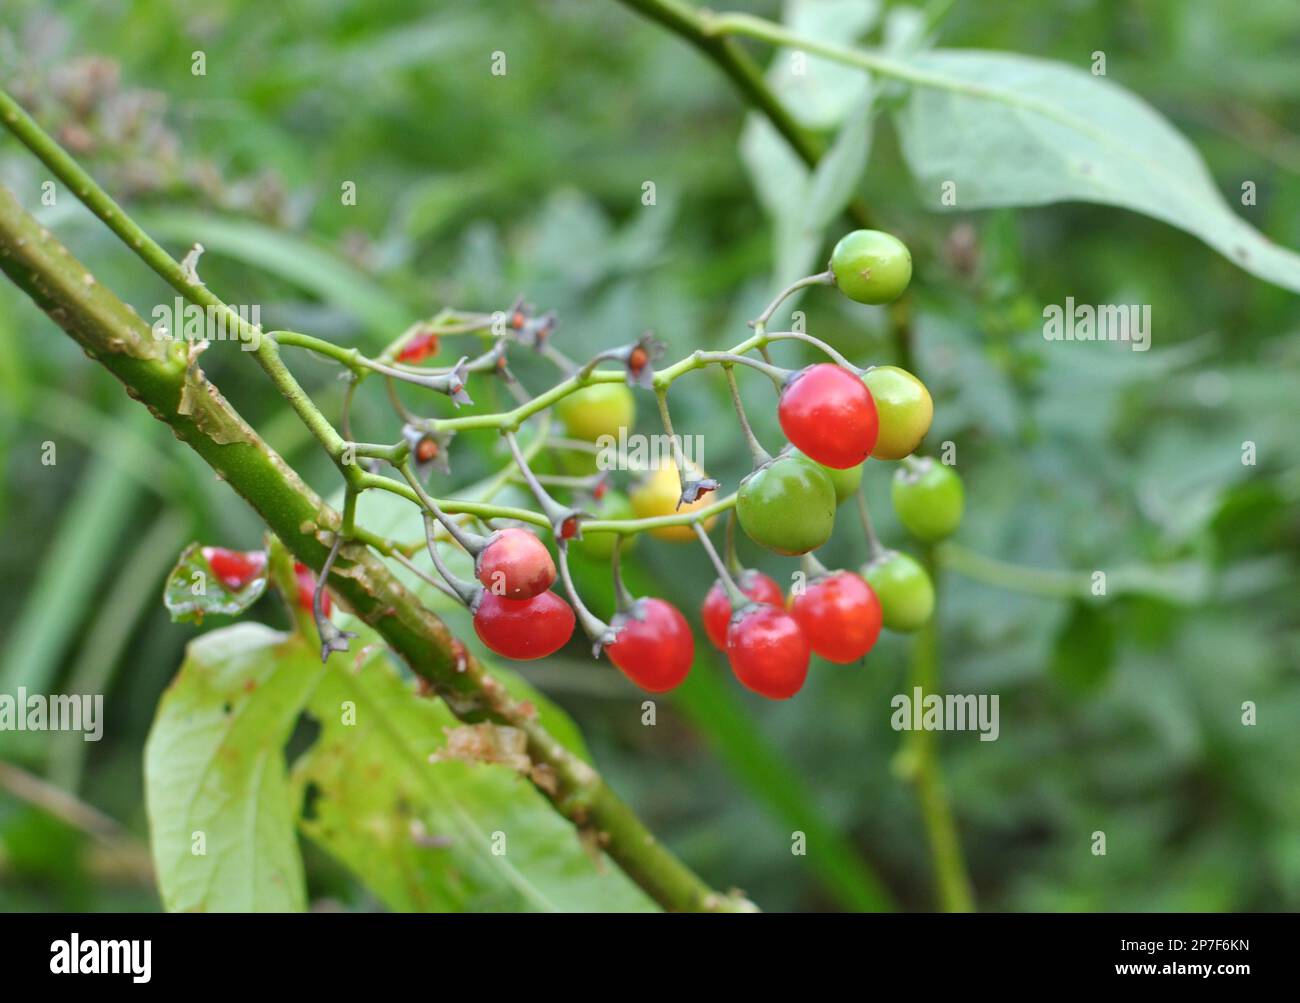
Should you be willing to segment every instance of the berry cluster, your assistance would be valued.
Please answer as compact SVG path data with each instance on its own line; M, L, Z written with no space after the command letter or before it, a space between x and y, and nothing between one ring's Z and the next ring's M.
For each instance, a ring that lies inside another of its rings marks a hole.
M931 617L934 591L924 565L904 553L884 550L874 536L860 486L867 460L902 460L891 493L900 523L923 542L937 540L956 530L963 507L961 482L949 467L912 455L929 429L934 405L918 378L893 365L858 369L825 343L800 331L768 332L770 316L792 291L809 285L832 285L859 303L884 304L900 295L911 279L911 255L896 237L875 231L855 231L837 243L826 271L792 284L753 322L754 334L729 352L699 351L666 368L655 368L660 346L649 334L577 366L550 344L556 317L535 312L521 300L496 315L445 312L410 329L373 360L294 332L272 332L277 344L314 350L349 366L354 386L373 372L382 375L403 425L402 439L391 446L346 442L365 469L347 474L344 522L321 574L327 580L342 541L357 534L350 521L359 491L381 487L419 504L425 523L424 544L439 577L420 571L396 543L380 548L470 609L477 637L493 652L515 660L543 659L568 643L578 625L628 678L648 692L668 691L685 680L695 657L693 633L680 610L663 598L630 595L620 575L620 555L644 533L667 541L700 541L719 574L700 610L706 635L723 652L741 684L770 699L787 699L802 688L813 652L832 663L856 663L872 649L882 628L915 631ZM731 496L715 498L721 485L687 457L673 431L667 392L678 377L713 364L722 367L754 466ZM433 498L426 487L433 470L447 471L452 437L477 428L498 431L512 461L473 504ZM624 441L636 418L635 386L653 392L674 456L669 464L653 464L627 494L614 488L595 457ZM519 404L508 412L420 418L404 402L397 387L412 384L444 394L455 406L472 403L466 388L472 373L503 380ZM750 428L735 376L736 366L753 368L774 381L778 422L788 441L775 455L765 451ZM856 497L871 554L861 572L827 569L811 554L830 539L839 505ZM607 623L584 604L570 574L570 556L611 561L616 609ZM567 378L547 392L530 398L506 363L510 346L525 346L561 367ZM787 595L772 577L740 565L734 527L764 549L803 560ZM346 648L348 636L329 623L328 594L307 576L301 602L315 612L324 655ZM773 365L767 347L785 339L811 344L831 359L792 372ZM260 570L253 556L209 549L204 555L222 580L243 581ZM492 341L482 354L439 367L435 359L449 338L474 333ZM528 489L540 512L494 505L493 496L514 483ZM473 579L459 577L448 565L448 546L472 559ZM708 533L728 510L725 558L715 550ZM523 444L517 436L536 414L543 418ZM403 475L401 482L381 474L385 463ZM555 554L533 527L548 528Z

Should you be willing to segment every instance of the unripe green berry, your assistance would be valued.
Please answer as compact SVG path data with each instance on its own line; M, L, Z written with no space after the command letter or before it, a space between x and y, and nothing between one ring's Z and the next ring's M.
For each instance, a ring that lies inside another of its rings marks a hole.
M827 475L835 491L837 505L841 504L855 494L861 482L864 471L864 464L842 469L831 468L821 464L816 465ZM792 446L788 447L789 453L808 459L801 451Z
M784 454L756 469L741 482L738 492L736 510L741 528L757 543L780 554L789 555L802 554L822 546L829 538L833 529L836 503L835 490L829 478L820 466L802 456Z
M878 438L871 455L877 459L898 460L912 453L920 443L930 428L933 415L933 401L925 385L910 372L895 366L877 366L864 373L863 380L871 393L876 406L879 424Z
M924 458L897 470L891 488L893 505L900 522L914 537L927 542L935 542L953 534L960 524L964 508L964 489L960 478L952 469L929 458Z
M935 596L932 582L926 569L910 555L895 551L887 551L863 566L860 572L876 593L881 606L883 627L900 632L914 632L926 624L933 614Z
M595 383L582 388L561 399L555 406L556 414L569 436L593 442L605 434L617 439L621 428L631 429L635 422L636 408L632 391L624 383Z
M830 261L830 268L836 284L843 293L857 302L877 305L890 302L899 297L909 284L912 272L911 256L906 246L897 238L890 234L874 230L858 230L845 235L834 247Z

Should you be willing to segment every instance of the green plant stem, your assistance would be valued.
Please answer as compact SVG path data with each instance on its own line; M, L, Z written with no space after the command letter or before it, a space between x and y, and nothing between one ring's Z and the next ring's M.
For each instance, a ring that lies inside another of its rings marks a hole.
M764 114L802 160L809 166L814 166L826 150L826 145L819 137L803 128L767 85L762 70L735 40L707 30L708 15L682 0L620 0L623 4L674 32L706 55L730 78L747 102Z
M834 283L834 274L828 270L823 272L801 278L793 282L779 292L757 318L749 324L757 331L763 330L772 316L782 303L797 291L813 285L829 285Z
M297 558L319 572L341 520L228 404L182 344L156 341L143 321L90 274L52 235L27 214L8 190L0 188L0 269L156 417L165 423L256 510L271 530ZM537 786L563 816L594 837L616 863L657 902L669 910L749 911L754 907L740 895L716 893L660 843L590 766L567 751L539 722L532 708L513 699L502 685L473 658L467 658L445 624L402 586L389 567L362 546L348 545L338 556L347 563L334 576L332 588L359 618L374 628L415 673L427 680L457 716L466 721L489 719L514 726L526 735L529 756L553 781ZM12 126L16 106L3 95L0 116Z
M950 541L937 546L935 554L937 563L968 578L1011 591L1048 598L1091 598L1091 573L1086 571L1042 569L1008 563L987 557Z
M679 0L618 0L624 5L667 28L698 49L731 79L748 104L765 116L790 147L809 168L814 168L828 149L818 136L800 124L767 84L762 70L736 41L732 34L751 34L740 29L755 26L734 20L743 17L759 26L780 30L780 25L743 15L716 15ZM889 324L899 365L915 373L912 343L913 335L909 294L905 294L888 307ZM871 212L862 200L854 199L846 206L845 213L855 227L870 229L874 224ZM795 47L810 51L818 51L796 35Z
M974 910L973 894L938 757L938 733L920 729L907 732L905 743L904 773L916 789L942 908L950 912L970 912ZM938 593L936 580L935 613L915 637L909 673L909 697L919 688L926 695L939 693L939 634L937 625ZM930 573L934 575L934 562L927 552L925 562Z
M849 362L844 355L822 340L802 332L772 332L765 335L767 343L788 340L796 340L813 346L825 354L840 366L854 372L861 374L863 370Z

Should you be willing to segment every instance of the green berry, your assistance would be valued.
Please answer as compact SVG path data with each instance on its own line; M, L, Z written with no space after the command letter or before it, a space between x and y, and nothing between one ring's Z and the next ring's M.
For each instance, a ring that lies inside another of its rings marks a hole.
M876 405L879 424L878 438L871 455L877 459L897 460L911 454L917 447L928 431L933 417L933 402L928 390L920 380L908 371L894 366L879 366L869 370L863 377Z
M906 246L893 235L874 230L856 230L841 238L833 250L829 265L836 284L845 295L858 302L877 305L891 302L900 296L909 283L912 272L911 256Z
M844 469L837 469L818 464L816 465L828 476L835 491L837 505L841 504L855 494L861 482L864 471L864 463ZM794 447L790 447L789 451L794 455L807 458L803 453Z
M740 484L736 508L738 520L743 530L757 543L780 554L798 555L820 547L829 539L834 525L836 494L830 479L820 466L802 456L783 454L749 474Z
M926 542L935 542L953 534L960 524L964 507L964 490L960 477L949 467L936 462L931 458L923 458L897 470L892 483L892 499L895 512L903 526L914 536Z
M934 589L929 575L924 567L909 555L895 551L887 551L862 567L861 573L876 594L881 606L883 627L900 632L913 632L920 629L931 617L934 607Z
M583 388L561 399L556 405L556 414L568 434L572 437L594 442L604 435L610 435L617 439L621 428L631 429L635 422L636 411L635 400L630 389L624 383L596 383Z

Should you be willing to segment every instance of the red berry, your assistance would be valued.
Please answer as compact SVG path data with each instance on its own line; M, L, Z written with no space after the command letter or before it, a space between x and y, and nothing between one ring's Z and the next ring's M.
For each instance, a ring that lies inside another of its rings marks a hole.
M572 608L555 593L547 591L528 599L516 600L497 596L484 590L475 611L473 621L476 633L486 646L499 655L516 660L533 660L551 655L565 644L572 635L576 621Z
M494 532L476 559L476 577L488 591L502 597L518 600L529 599L549 589L556 577L556 569L552 557L544 544L532 532L519 528L509 528Z
M439 340L437 335L431 332L421 332L409 339L398 354L397 358L399 362L418 364L439 351Z
M876 444L879 428L877 410L870 392L859 377L844 367L822 362L808 367L793 376L782 391L778 408L780 425L791 443L816 462L835 469L846 469L864 461Z
M313 610L313 602L317 579L311 569L301 562L295 561L294 569L298 588L298 603L301 608L308 611ZM322 612L327 619L331 614L331 599L328 591L323 591L322 596Z
M707 595L702 607L702 619L706 635L716 648L725 649L728 628L733 612L729 597L721 581L716 580ZM779 585L770 577L754 569L747 569L741 573L737 583L744 594L756 603L777 606L783 606L784 597Z
M829 661L841 664L854 662L866 655L874 645L881 630L882 612L880 604L871 586L858 575L848 571L836 571L809 582L803 594L791 596L790 607L791 613L809 639L814 652Z
M636 601L631 610L615 617L612 625L616 631L615 640L605 648L611 661L642 689L655 693L671 690L686 678L694 659L694 640L686 620L678 609L666 601L656 598L644 598Z
M794 617L777 607L756 604L746 607L730 625L727 634L726 652L733 671L741 683L749 689L765 697L776 700L788 699L800 690L806 678L811 654L810 643Z
M201 553L217 579L227 588L238 592L263 573L266 565L266 554L260 551L244 552L215 547L202 547Z

